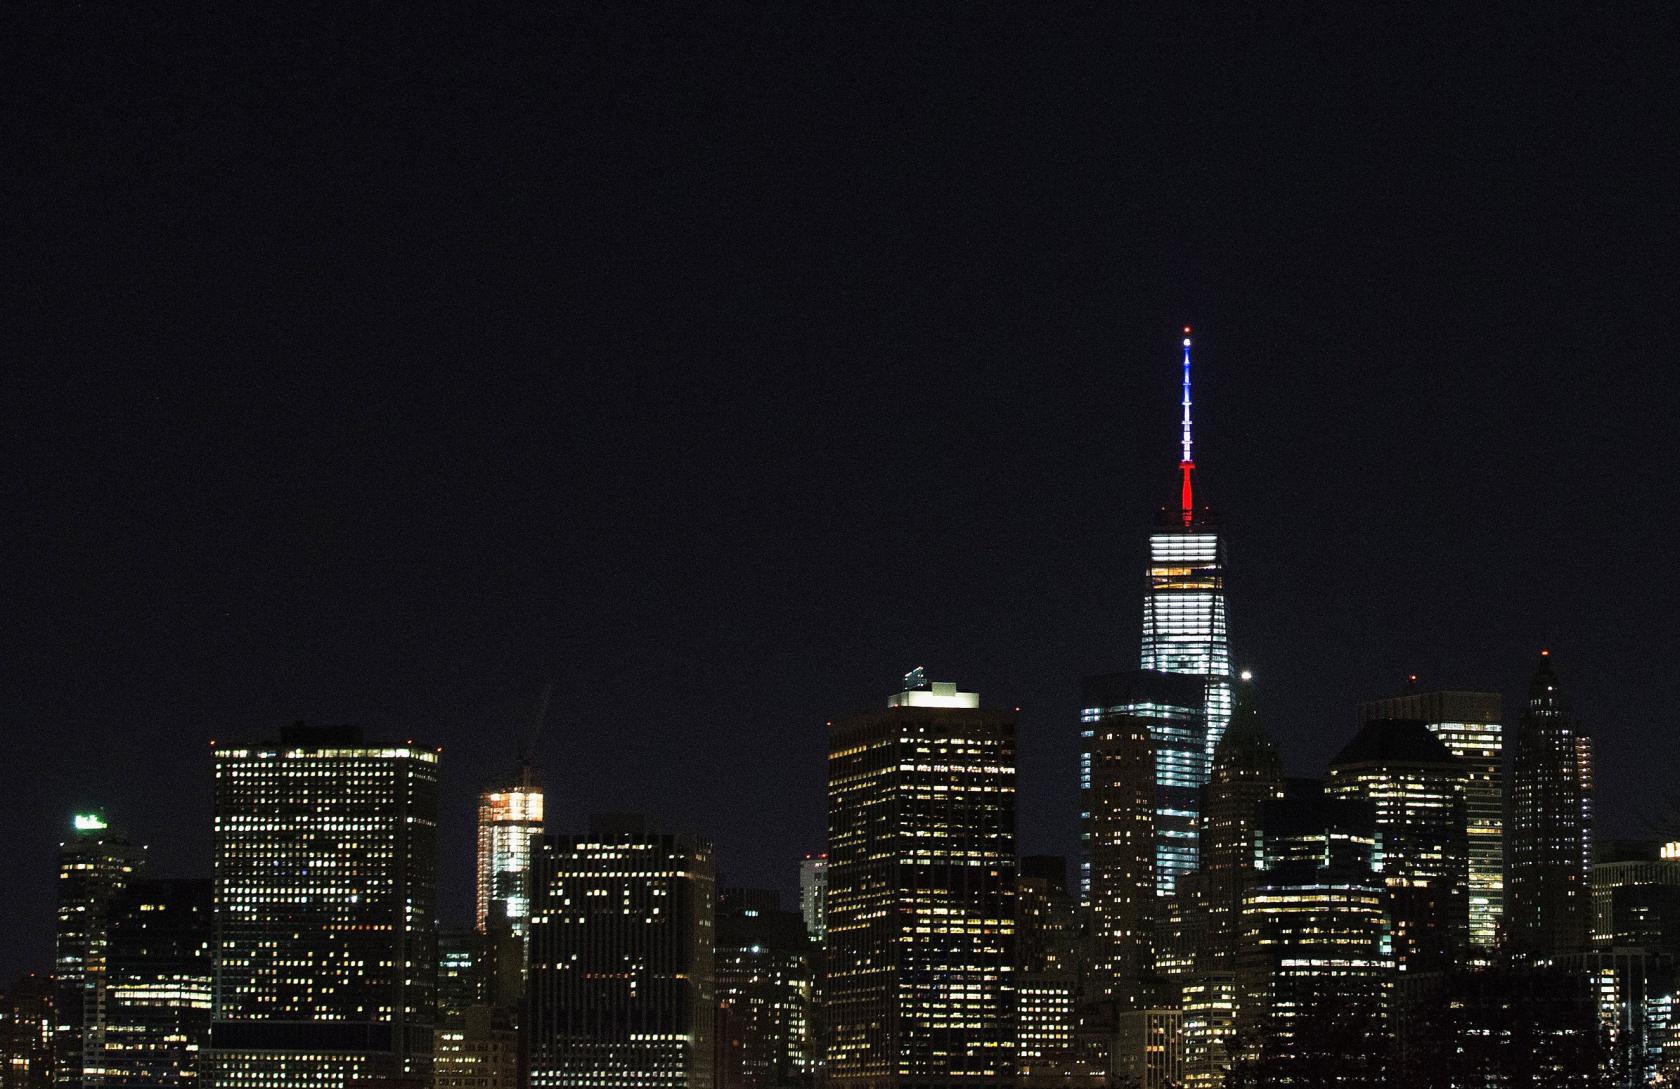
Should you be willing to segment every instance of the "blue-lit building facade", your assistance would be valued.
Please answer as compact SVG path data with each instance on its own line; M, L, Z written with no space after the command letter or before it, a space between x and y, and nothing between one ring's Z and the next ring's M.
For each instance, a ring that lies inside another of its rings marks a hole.
M1118 822L1132 832L1138 831L1136 804L1130 786L1115 779L1122 765L1115 749L1116 729L1122 722L1134 724L1142 731L1147 748L1137 756L1147 764L1150 815L1146 834L1152 845L1149 873L1111 874L1114 879L1154 888L1158 897L1171 896L1180 877L1198 868L1197 827L1200 791L1206 780L1205 723L1202 686L1196 679L1149 670L1130 670L1086 679L1082 691L1080 772L1083 852L1081 882L1085 900L1093 902L1093 865L1100 865L1109 838L1104 829ZM1123 765L1135 769L1136 759Z

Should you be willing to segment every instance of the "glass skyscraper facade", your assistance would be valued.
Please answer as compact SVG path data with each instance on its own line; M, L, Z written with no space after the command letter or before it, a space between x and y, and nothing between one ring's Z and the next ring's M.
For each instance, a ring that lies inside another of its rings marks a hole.
M369 744L356 728L294 726L283 731L278 743L216 748L213 889L216 977L212 1039L205 1065L206 1084L219 1089L343 1089L364 1080L429 1077L434 1005L438 752L408 743Z
M1203 687L1198 679L1151 671L1126 671L1085 680L1081 716L1081 790L1086 854L1081 887L1089 898L1095 849L1115 833L1114 821L1131 832L1138 831L1132 796L1115 777L1124 764L1128 777L1134 767L1115 747L1125 729L1122 719L1139 726L1145 735L1139 757L1146 765L1152 811L1147 832L1153 856L1148 874L1129 878L1153 887L1158 897L1172 896L1181 877L1199 868L1198 821L1201 789L1206 782L1208 761L1204 740ZM1104 833L1098 825L1112 825Z
M522 940L528 932L531 900L531 869L534 846L542 834L545 793L526 776L521 781L480 793L478 808L477 847L476 926L483 934L504 921Z
M1209 527L1205 513L1186 526L1168 511L1162 528L1150 536L1150 558L1144 604L1141 667L1146 670L1193 675L1201 680L1205 692L1206 730L1199 755L1186 752L1173 756L1163 766L1163 774L1200 785L1206 781L1211 758L1229 722L1234 703L1224 587L1225 550L1222 538Z

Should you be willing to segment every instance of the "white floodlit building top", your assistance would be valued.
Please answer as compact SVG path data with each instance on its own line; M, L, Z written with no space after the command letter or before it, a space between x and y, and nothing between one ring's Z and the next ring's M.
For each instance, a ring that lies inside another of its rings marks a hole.
M978 693L958 691L955 682L928 682L927 687L902 691L892 694L888 701L888 707L976 708L980 707Z

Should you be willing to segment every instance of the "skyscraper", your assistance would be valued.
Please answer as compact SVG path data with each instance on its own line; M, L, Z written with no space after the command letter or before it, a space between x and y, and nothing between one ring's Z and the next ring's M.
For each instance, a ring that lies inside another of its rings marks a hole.
M719 1089L775 1089L813 1085L816 1072L812 1015L815 987L813 946L800 913L782 910L779 894L765 889L727 889L719 892L715 968L718 1015L716 1084Z
M1081 961L1079 950L1081 940L1078 904L1068 890L1065 859L1058 856L1029 856L1020 860L1017 887L1017 960L1016 983L1019 1068L1022 1082L1030 1085L1037 1076L1061 1082L1073 1052Z
M1243 1062L1264 1071L1279 1084L1371 1084L1387 1057L1377 1045L1385 1033L1393 969L1383 885L1374 867L1379 865L1374 813L1370 803L1324 796L1313 783L1290 782L1285 798L1263 804L1266 870L1245 893L1241 917L1242 933L1237 965L1238 1032Z
M1593 907L1592 941L1595 947L1637 946L1680 958L1680 841L1657 844L1617 843L1602 846L1592 871L1591 888Z
M106 999L101 1034L102 1049L87 1054L87 1084L111 1089L185 1089L199 1084L199 1058L210 1037L213 979L211 911L211 883L207 880L143 880L134 882L113 903L109 916Z
M1205 508L1198 511L1193 504L1194 469L1191 416L1191 340L1187 326L1183 340L1180 508L1162 510L1159 528L1150 537L1150 561L1145 591L1141 668L1198 677L1203 687L1206 716L1202 759L1178 769L1195 780L1197 786L1206 781L1208 765L1234 709L1224 583L1225 547L1212 514Z
M535 783L528 763L516 779L480 793L478 806L476 926L484 934L504 922L522 941L527 934L530 914L532 855L543 829L544 793Z
M1014 980L1015 942L1015 713L981 710L978 696L948 683L929 683L918 668L883 709L832 722L829 737L829 856L827 1016L830 1085L869 1089L980 1089L1012 1082L1015 1072Z
M54 1031L54 981L48 975L31 973L20 978L0 999L0 1089L49 1089L53 1084Z
M56 1020L54 1076L57 1085L81 1087L86 1079L87 1056L103 1051L103 1017L107 993L106 979L109 913L112 905L142 869L145 850L109 827L101 813L83 813L72 818L73 837L60 845L55 970L57 990L54 1006Z
M809 938L820 947L826 940L825 913L828 862L826 854L807 854L800 864L800 910Z
M1195 869L1196 801L1198 784L1189 772L1179 777L1174 757L1188 755L1199 765L1204 685L1199 678L1149 671L1130 671L1085 679L1083 686L1081 776L1084 892L1091 912L1093 941L1092 975L1099 997L1130 1007L1140 1001L1139 986L1152 967L1152 934L1157 915L1157 898L1170 891L1178 876ZM1159 738L1192 739L1187 748L1167 748Z
M1442 970L1456 963L1469 941L1467 823L1463 790L1469 771L1420 721L1371 719L1331 761L1326 789L1331 796L1363 800L1371 805L1383 848L1382 871L1397 967L1403 971Z
M1231 971L1234 967L1239 937L1241 907L1246 890L1255 883L1262 868L1261 814L1266 802L1283 797L1283 771L1280 757L1260 718L1252 683L1240 686L1231 723L1214 754L1211 777L1204 794L1201 836L1201 868L1207 876L1208 914L1208 937L1198 968L1214 971Z
M1503 729L1501 722L1501 698L1497 693L1441 691L1408 693L1398 697L1364 703L1359 709L1359 724L1375 719L1419 719L1467 769L1464 791L1469 849L1469 923L1471 944L1486 952L1495 946L1504 912L1504 818Z
M1262 811L1284 795L1281 760L1260 719L1252 682L1238 686L1235 708L1228 728L1215 751L1210 779L1202 796L1200 870L1181 881L1173 905L1184 918L1175 950L1184 1016L1184 1081L1187 1086L1210 1089L1223 1085L1235 1031L1237 995L1236 969L1242 934L1242 906L1248 891L1258 883L1264 870ZM1158 950L1157 966L1164 969L1163 958Z
M655 833L639 815L595 817L586 835L547 835L536 858L525 1030L529 1040L532 1089L711 1089L713 1074L715 872L711 845L697 836Z
M1543 650L1514 743L1510 800L1509 855L1506 886L1508 932L1511 951L1520 958L1546 962L1584 947L1591 928L1590 872L1592 849L1592 754L1590 738L1582 731L1556 678L1548 653Z
M434 981L438 752L409 743L369 743L355 727L312 728L300 724L283 730L277 743L215 749L214 905L216 979L212 1047L205 1060L206 1083L215 1089L341 1089L364 1079L423 1078L430 1074Z

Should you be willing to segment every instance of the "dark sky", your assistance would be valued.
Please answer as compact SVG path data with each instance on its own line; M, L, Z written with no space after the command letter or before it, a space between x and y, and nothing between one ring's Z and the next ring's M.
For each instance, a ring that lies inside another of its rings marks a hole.
M1416 670L1430 684L1520 692L1544 643L1600 745L1602 808L1611 831L1639 830L1639 807L1672 795L1676 764L1675 415L1677 171L1673 5L1576 5L1561 18L1526 5L1209 7L897 6L386 8L333 18L284 5L265 17L62 2L7 5L0 21L5 153L4 644L1 648L1 974L47 963L55 847L76 807L102 803L173 874L208 872L211 737L259 737L294 719L345 722L444 745L446 917L467 916L473 791L506 766L542 685L556 686L540 760L556 827L577 827L591 811L638 807L716 838L727 879L792 888L796 857L823 844L825 718L880 702L912 665L1021 710L1022 848L1073 852L1078 678L1136 663L1144 541L1154 509L1175 495L1177 329L1195 324L1201 493L1226 516L1235 658L1253 670L1292 769L1315 773L1352 732L1352 706Z

